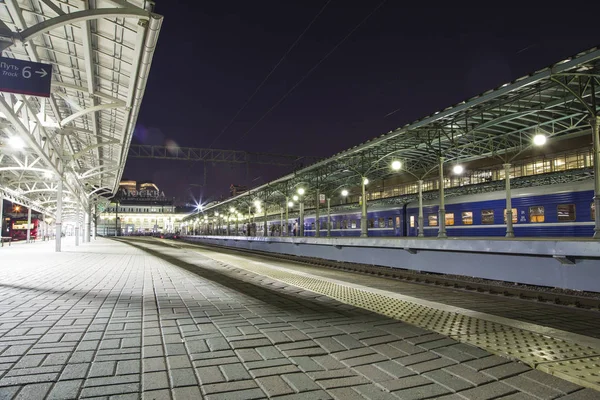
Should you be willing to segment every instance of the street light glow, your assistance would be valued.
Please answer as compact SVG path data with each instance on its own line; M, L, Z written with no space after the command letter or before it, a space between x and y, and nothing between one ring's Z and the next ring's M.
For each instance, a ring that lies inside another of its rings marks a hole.
M364 177L363 179L363 183L364 185L368 185L369 181L368 178Z
M341 191L341 195L345 197L346 195L347 197L349 193L348 190L345 189Z
M391 165L392 169L397 171L401 169L402 165L400 161L396 160L394 161L393 161Z
M16 136L13 136L8 139L9 146L10 145L12 148L17 149L23 149L25 146L25 142L20 137Z
M235 208L234 207L230 207L229 211L231 212L229 213L234 213L235 212Z
M291 200L289 203L288 201L288 207L290 207L290 208L294 206L294 204Z
M260 207L261 205L261 204L260 200L256 200L255 199L254 204L256 207Z
M296 195L294 195L293 198L294 201L298 201L299 197Z
M547 140L547 138L545 135L541 134L536 134L533 139L533 143L537 146L541 146L545 144Z
M458 164L453 167L453 172L458 175L462 174L464 170L463 166L459 164Z
M298 187L297 192L300 195L304 195L305 191L305 189L303 188L299 188Z

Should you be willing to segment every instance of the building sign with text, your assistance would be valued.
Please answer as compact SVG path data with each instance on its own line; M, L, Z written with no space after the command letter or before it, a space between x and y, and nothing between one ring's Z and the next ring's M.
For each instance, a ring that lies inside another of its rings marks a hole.
M121 188L117 194L117 198L121 201L149 202L152 201L162 201L160 202L168 201L163 191L153 190L138 190Z

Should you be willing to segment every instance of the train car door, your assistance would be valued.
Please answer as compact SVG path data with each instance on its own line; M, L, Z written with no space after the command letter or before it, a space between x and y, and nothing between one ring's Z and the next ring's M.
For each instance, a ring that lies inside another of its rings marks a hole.
M408 229L408 236L415 237L418 235L418 220L416 215L412 214L408 216L408 225L407 223Z
M403 236L403 229L402 219L400 215L396 215L395 217L394 215L394 235L397 236Z

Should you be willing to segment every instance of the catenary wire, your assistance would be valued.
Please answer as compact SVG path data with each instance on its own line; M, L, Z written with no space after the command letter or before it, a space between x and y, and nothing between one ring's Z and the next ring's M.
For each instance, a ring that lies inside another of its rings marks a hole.
M382 6L388 0L384 0L378 5L361 21L340 41L315 65L287 92L270 108L262 115L260 119L241 136L238 140L238 142L242 141L246 136L250 132L268 115L292 93L301 83L317 69L319 65L325 61L330 55L334 53L339 46L340 46Z
M232 124L260 90L267 81L287 56L296 46L318 18L323 12L331 0L328 0L319 11L304 30L297 38L271 70L243 105L236 113L233 117L226 125L222 130L213 140L209 146L210 149L214 143L215 143Z

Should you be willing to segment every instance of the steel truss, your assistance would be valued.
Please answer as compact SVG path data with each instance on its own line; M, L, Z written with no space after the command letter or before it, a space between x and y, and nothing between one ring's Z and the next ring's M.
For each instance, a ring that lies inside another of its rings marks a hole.
M31 0L27 1L7 0L0 4L0 46L4 57L51 64L53 79L49 98L7 93L0 93L0 196L24 205L49 216L55 216L58 202L63 204L61 211L67 222L69 216L81 222L84 214L105 195L115 193L123 170L161 24L162 17L153 13L149 2L141 0L122 1L118 0ZM24 147L14 146L14 137L19 138Z
M328 197L337 196L340 188L359 189L363 176L374 182L396 175L406 174L406 183L438 175L440 161L446 170L456 163L463 164L482 159L494 158L504 163L510 162L532 146L532 138L540 132L555 141L590 135L592 122L598 115L598 105L595 99L600 93L600 49L594 48L545 68L394 130L281 178L218 204L205 208L205 212L222 211L232 207L243 209L255 199L274 206L269 213L276 213L300 185L306 190L305 200L314 204L318 194L324 194ZM394 159L402 163L401 171L393 171L390 165Z
M290 166L298 168L315 163L320 159L316 157L301 156L266 153L249 152L238 150L230 150L198 148L145 145L131 144L129 150L129 158L145 158L190 161L217 162L239 164L256 164L280 166Z

